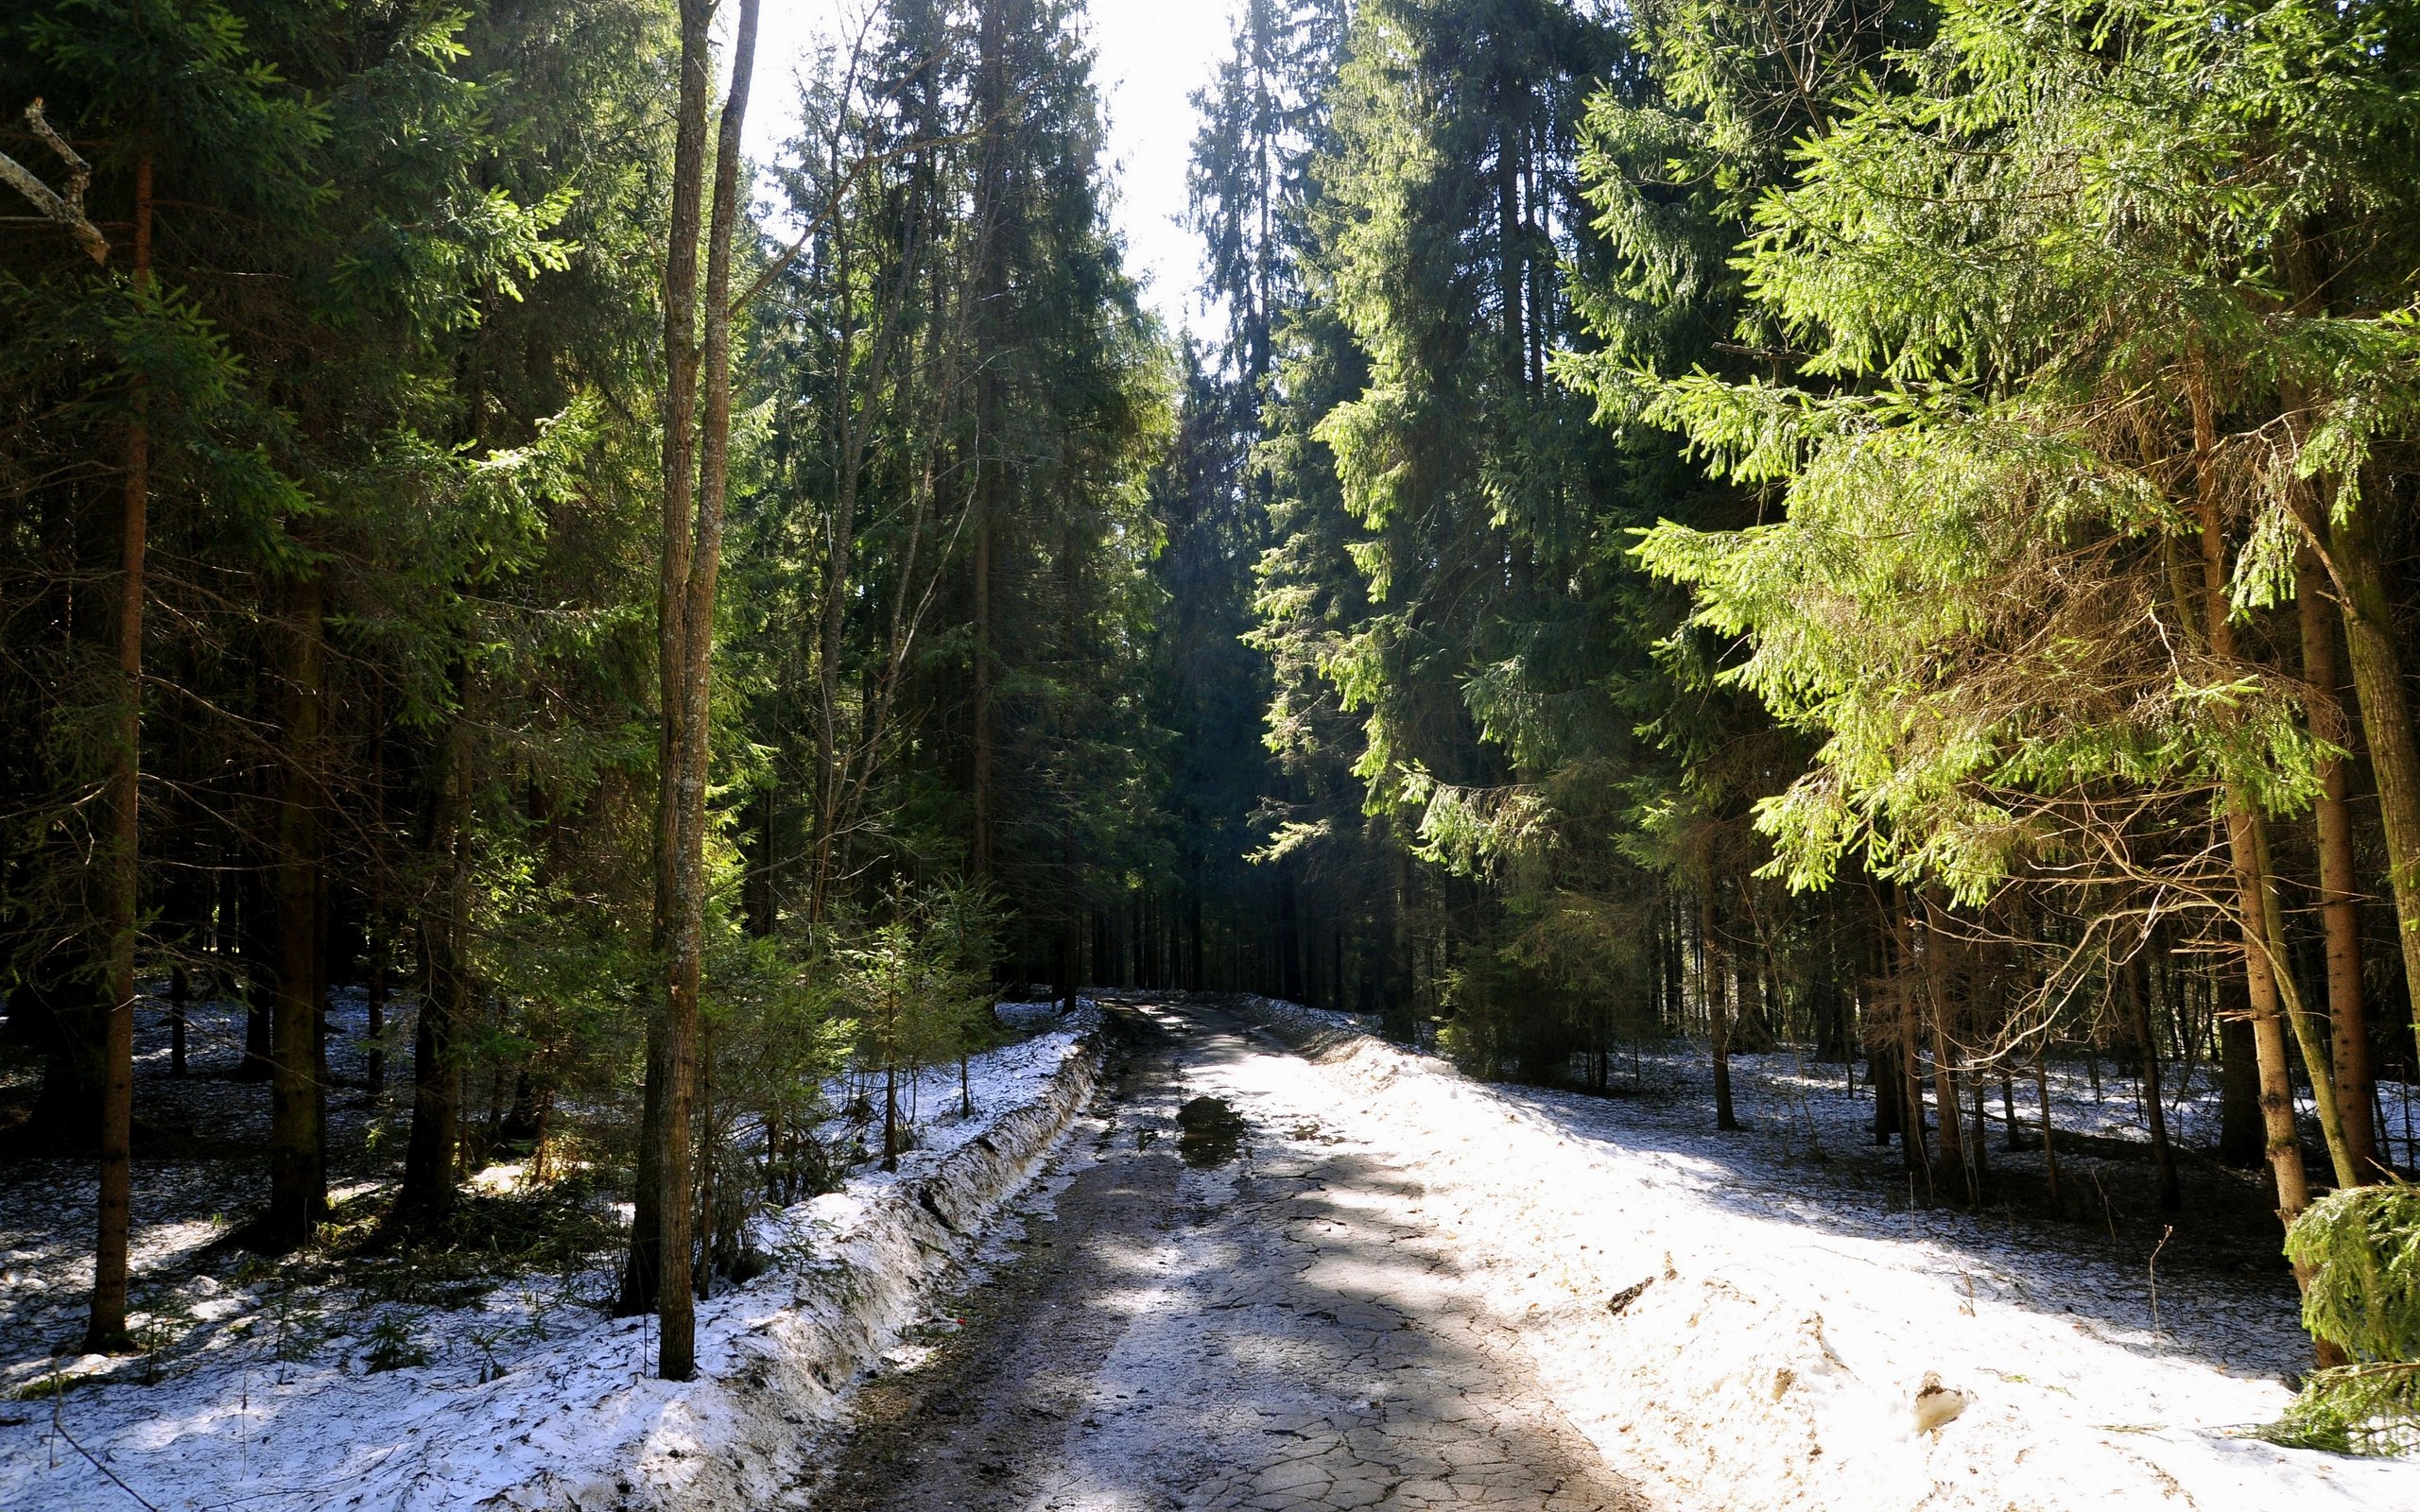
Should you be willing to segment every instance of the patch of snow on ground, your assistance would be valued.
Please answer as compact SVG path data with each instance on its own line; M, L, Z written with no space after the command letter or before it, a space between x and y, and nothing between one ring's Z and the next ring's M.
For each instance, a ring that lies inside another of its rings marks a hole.
M1739 1057L1734 1069L1749 1134L1716 1135L1702 1057L1656 1056L1642 1080L1678 1096L1611 1098L1480 1085L1440 1060L1376 1040L1345 1016L1259 1003L1255 1015L1311 1058L1255 1057L1249 1074L1321 1081L1339 1124L1423 1172L1426 1217L1454 1234L1469 1278L1520 1334L1563 1410L1661 1505L1728 1512L1785 1509L2291 1508L2293 1512L2372 1512L2420 1507L2420 1464L2364 1461L2269 1446L2238 1432L2277 1418L2291 1395L2277 1374L2308 1361L2283 1266L2164 1268L2154 1327L2146 1255L2085 1228L1893 1204L1870 1155L1858 1156L1871 1108L1845 1094L1839 1073L1787 1055ZM1955 1418L1928 1427L1918 1407L1929 1377L1966 1401Z
M153 1220L137 1236L137 1293L152 1314L175 1314L185 1344L160 1363L156 1383L119 1361L110 1381L76 1384L112 1362L46 1355L56 1333L78 1320L89 1274L90 1171L48 1161L5 1194L0 1238L9 1287L1 1355L18 1400L0 1401L0 1507L104 1512L136 1505L110 1474L160 1510L349 1508L734 1506L765 1502L799 1479L808 1423L831 1418L849 1382L915 1320L936 1275L972 1255L984 1222L1030 1170L1091 1089L1090 1012L1070 1021L1011 1008L1003 1022L1043 1032L974 1058L967 1071L977 1111L959 1116L959 1068L932 1068L915 1090L926 1114L897 1173L865 1168L842 1189L760 1219L752 1239L774 1259L769 1272L698 1306L699 1382L656 1382L652 1318L610 1319L596 1306L610 1278L599 1270L508 1281L470 1307L405 1306L333 1286L282 1289L274 1273L233 1255L200 1258L226 1226L224 1215ZM381 1327L426 1363L367 1371ZM257 1194L231 1174L224 1201Z

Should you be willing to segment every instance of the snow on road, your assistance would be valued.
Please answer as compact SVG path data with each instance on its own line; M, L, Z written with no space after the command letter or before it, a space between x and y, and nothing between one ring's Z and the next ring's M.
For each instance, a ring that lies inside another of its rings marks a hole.
M863 1409L821 1505L990 1512L1494 1505L1552 1509L2058 1512L2102 1507L2420 1512L2420 1468L2275 1449L2240 1432L2277 1417L2306 1349L2291 1320L2291 1287L2265 1247L2170 1250L2153 1316L2143 1226L2125 1222L2122 1164L2074 1157L2071 1182L2108 1175L2118 1211L2093 1226L1910 1207L1860 1144L1867 1106L1787 1055L1738 1060L1745 1134L1715 1135L1697 1060L1679 1051L1643 1068L1648 1095L1606 1098L1480 1085L1332 1016L1260 1002L1235 1013L1198 1003L1146 1009L1181 1046L1163 1084L1105 1106L1038 1189L1027 1244L993 1243L994 1275L959 1309L992 1320L962 1332L945 1318L891 1346L923 1308L933 1260L972 1254L979 1220L1074 1105L1075 1036L1052 1029L975 1063L978 1118L956 1119L954 1067L919 1091L926 1141L897 1178L872 1174L774 1220L761 1236L785 1263L700 1310L705 1383L683 1388L646 1380L647 1332L519 1281L465 1307L406 1306L329 1287L279 1291L256 1269L205 1248L226 1216L154 1206L139 1248L142 1306L187 1330L153 1385L131 1376L66 1392L54 1434L49 1400L0 1404L0 1507L92 1512L136 1503L79 1457L79 1443L159 1508L795 1506L804 1466L832 1456L816 1425L841 1408L855 1362L890 1350L860 1403L909 1402L888 1421ZM0 1198L2 1364L21 1387L106 1365L54 1358L86 1218L67 1175L39 1173ZM430 1363L365 1374L373 1333L397 1314ZM1191 1096L1221 1098L1244 1118L1231 1146L1173 1116ZM2061 1127L2118 1131L2125 1093L2085 1101L2072 1085ZM2235 1178L2203 1169L2192 1222ZM1019 1153L991 1161L981 1133Z
M1024 1258L1002 1266L988 1288L991 1317L923 1367L922 1384L873 1398L820 1505L826 1512L1151 1512L1178 1508L1282 1512L1481 1505L1530 1512L1635 1512L1644 1505L1542 1390L1512 1331L1461 1279L1457 1259L1417 1210L1421 1177L1386 1148L1335 1134L1324 1122L1329 1100L1313 1069L1270 1053L1222 1014L1156 1010L1128 1028L1115 1098L1084 1124L1042 1192ZM1242 1123L1204 1099L1225 1092Z
M2017 1240L2010 1229L1939 1210L1910 1211L1777 1162L1780 1139L1717 1135L1694 1098L1671 1107L1481 1086L1437 1060L1379 1042L1341 1018L1265 1005L1261 1017L1307 1049L1307 1058L1272 1055L1238 1061L1206 1081L1236 1096L1321 1105L1337 1131L1374 1144L1421 1177L1415 1212L1451 1238L1467 1280L1514 1327L1556 1404L1661 1505L1739 1512L1770 1508L2044 1509L2133 1507L2365 1512L2420 1508L2420 1466L2287 1451L2240 1435L2275 1418L2291 1396L2274 1373L2281 1342L2293 1339L2290 1281L2264 1274L2233 1290L2205 1275L2169 1280L2166 1315L2199 1318L2189 1343L2152 1323L2147 1270ZM1756 1108L1752 1062L1750 1115L1832 1124L1835 1150L1854 1136L1855 1108L1822 1110L1803 1085ZM1967 1401L1937 1429L1921 1426L1916 1404L1929 1376Z

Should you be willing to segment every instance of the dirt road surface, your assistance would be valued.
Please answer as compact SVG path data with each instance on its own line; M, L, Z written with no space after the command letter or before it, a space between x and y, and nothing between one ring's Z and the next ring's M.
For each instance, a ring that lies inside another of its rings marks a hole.
M1235 1017L1191 1003L1137 1005L1114 1012L1112 1060L1098 1099L1039 1190L1015 1253L956 1304L966 1324L871 1382L815 1503L840 1512L1091 1512L1494 1507L1541 1512L1643 1512L1645 1505L1537 1387L1519 1345L1423 1223L1420 1176L1323 1126L1317 1080L1269 1061L1288 1052Z

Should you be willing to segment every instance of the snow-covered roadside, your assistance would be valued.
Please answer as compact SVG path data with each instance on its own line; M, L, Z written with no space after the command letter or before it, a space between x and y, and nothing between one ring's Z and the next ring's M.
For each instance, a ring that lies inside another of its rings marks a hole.
M698 1307L699 1380L673 1385L648 1378L654 1347L648 1319L609 1320L587 1309L558 1308L539 1332L482 1343L475 1370L452 1350L431 1365L360 1374L367 1340L280 1363L271 1347L219 1349L154 1384L94 1384L65 1395L58 1425L125 1484L121 1490L54 1430L51 1401L0 1407L0 1508L132 1508L131 1491L163 1512L200 1509L535 1507L730 1507L766 1504L801 1476L815 1424L836 1416L849 1383L921 1314L935 1282L974 1253L983 1224L1027 1177L1090 1092L1098 1061L1096 1038L1070 1025L974 1059L975 1117L931 1120L896 1174L872 1173L763 1222L753 1239L775 1259L770 1271ZM956 1067L933 1074L932 1100L958 1093ZM467 1318L516 1306L503 1292ZM463 1316L430 1314L424 1326L452 1329Z
M1308 1057L1305 1074L1326 1082L1339 1124L1423 1173L1425 1216L1452 1232L1470 1284L1519 1332L1543 1381L1573 1421L1659 1505L1732 1512L1799 1509L2058 1512L2087 1507L2293 1508L2293 1512L2388 1512L2420 1507L2420 1467L2281 1450L2234 1432L2276 1418L2290 1395L2269 1372L2247 1374L2152 1329L2144 1271L2000 1241L1987 1224L1944 1212L1841 1203L1840 1188L1770 1160L1771 1142L1713 1135L1641 1104L1491 1087L1464 1079L1443 1062L1384 1043L1343 1016L1260 1002L1253 1014ZM1931 1432L1919 1428L1914 1406L1929 1374L1968 1400L1961 1415ZM2164 1288L2167 1307L2223 1313L2241 1299L2195 1294L2190 1283Z

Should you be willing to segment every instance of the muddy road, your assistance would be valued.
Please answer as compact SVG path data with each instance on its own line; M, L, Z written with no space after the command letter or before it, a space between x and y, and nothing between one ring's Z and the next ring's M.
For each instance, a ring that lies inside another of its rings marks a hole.
M1161 1509L1408 1509L1479 1505L1552 1512L1637 1512L1645 1506L1540 1390L1514 1338L1488 1311L1422 1219L1419 1176L1326 1129L1312 1080L1258 1074L1256 1059L1287 1054L1238 1019L1196 1003L1117 1009L1102 1091L1045 1178L1013 1254L954 1306L967 1326L929 1342L930 1357L869 1382L815 1503L845 1512L1157 1512Z

